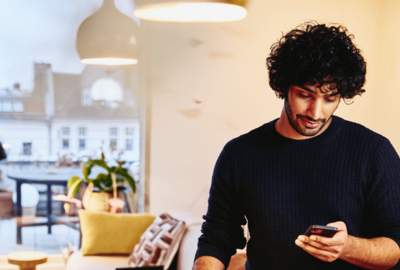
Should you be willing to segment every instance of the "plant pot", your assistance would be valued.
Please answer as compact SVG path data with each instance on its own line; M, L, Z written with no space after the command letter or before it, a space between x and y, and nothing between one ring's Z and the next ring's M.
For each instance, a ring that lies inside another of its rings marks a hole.
M93 192L93 188L94 187L89 184L85 191L82 199L82 203L84 208L89 211L104 212L109 212L110 210L109 199L113 198L113 193L111 192ZM123 199L123 195L121 190L117 192L117 197L121 199Z
M13 208L13 203L12 196L13 192L11 191L0 191L0 217L3 216L11 216Z

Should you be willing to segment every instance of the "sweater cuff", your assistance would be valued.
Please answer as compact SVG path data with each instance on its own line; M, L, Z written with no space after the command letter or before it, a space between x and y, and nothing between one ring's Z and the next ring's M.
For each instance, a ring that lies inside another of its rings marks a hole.
M215 258L219 260L225 265L225 269L227 269L230 262L231 256L226 250L218 246L213 245L211 244L198 242L198 248L195 256L195 260L200 257L203 256L210 256Z

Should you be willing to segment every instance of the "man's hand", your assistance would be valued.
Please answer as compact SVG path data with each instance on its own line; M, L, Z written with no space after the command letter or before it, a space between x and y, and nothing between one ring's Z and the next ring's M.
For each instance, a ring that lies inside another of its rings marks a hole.
M344 222L339 221L339 222L330 223L325 226L337 227L338 231L332 238L314 235L309 236L301 235L296 239L295 244L302 248L305 251L317 258L324 261L328 262L332 262L339 258L346 251L346 247L351 238L348 237L347 228Z

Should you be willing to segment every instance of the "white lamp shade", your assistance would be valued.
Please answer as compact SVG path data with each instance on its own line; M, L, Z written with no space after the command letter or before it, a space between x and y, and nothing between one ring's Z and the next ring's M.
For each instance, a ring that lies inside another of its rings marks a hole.
M214 22L233 21L242 19L247 16L247 11L245 7L248 1L246 0L136 0L137 8L134 13L139 18L147 20L161 21L182 22Z
M76 43L78 52L82 62L86 64L109 65L119 65L136 64L138 61L139 50L138 43L140 31L139 27L134 20L118 11L114 4L114 0L104 0L103 6L96 12L83 21L78 30Z

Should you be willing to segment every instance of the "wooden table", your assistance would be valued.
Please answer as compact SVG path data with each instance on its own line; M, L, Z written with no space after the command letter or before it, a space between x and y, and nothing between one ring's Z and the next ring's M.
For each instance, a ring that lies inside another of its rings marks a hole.
M12 253L7 256L8 260L8 263L16 265L19 265L19 269L22 270L34 270L36 269L36 265L46 263L47 261L47 254L43 252L31 251L26 251L22 252L18 252Z

